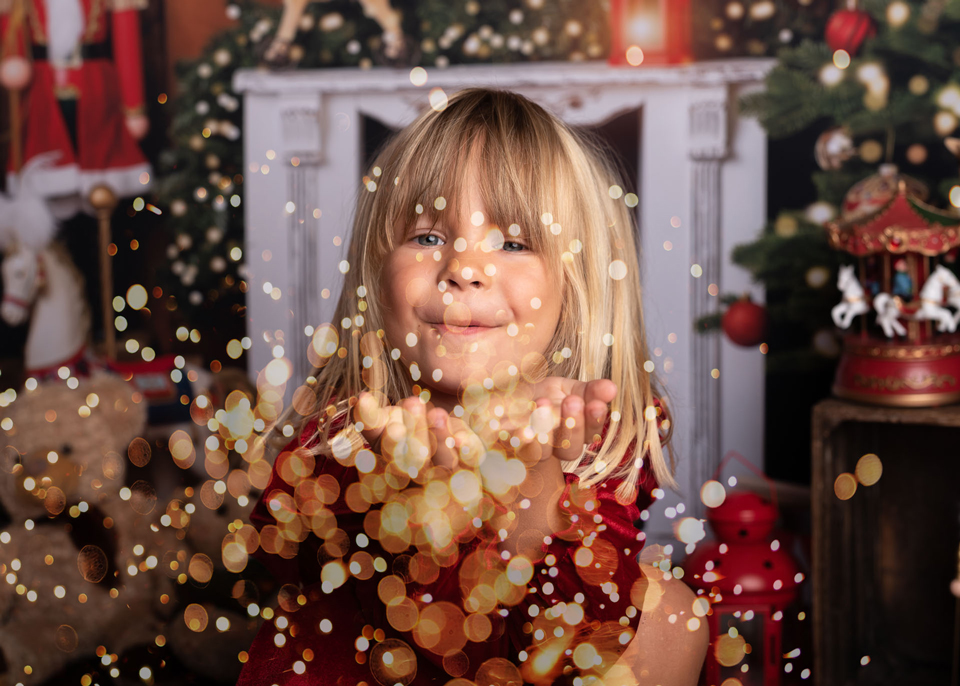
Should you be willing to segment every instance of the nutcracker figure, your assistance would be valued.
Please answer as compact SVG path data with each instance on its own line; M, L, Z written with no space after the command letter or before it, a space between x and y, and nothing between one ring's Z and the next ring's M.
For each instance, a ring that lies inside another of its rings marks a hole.
M0 37L3 51L0 63L0 84L11 92L14 107L11 151L8 173L14 186L21 165L44 153L59 153L37 181L38 190L47 198L55 199L61 219L86 205L91 189L106 184L120 197L143 193L150 180L150 168L137 143L149 130L144 110L143 73L138 10L145 8L148 0L0 0Z

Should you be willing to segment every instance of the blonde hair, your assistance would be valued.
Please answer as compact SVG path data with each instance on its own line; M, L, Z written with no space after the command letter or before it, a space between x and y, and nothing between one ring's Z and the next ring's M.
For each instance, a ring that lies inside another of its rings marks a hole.
M623 479L619 496L635 497L642 456L646 456L659 484L677 490L674 455L668 440L672 432L659 384L643 364L649 359L644 328L634 212L609 192L619 178L612 163L600 151L602 144L592 135L572 129L538 105L517 93L472 87L454 94L441 112L429 109L391 140L376 156L359 195L343 288L332 325L326 325L308 350L315 369L300 396L272 428L299 421L301 434L310 416L334 418L348 413L360 392L371 388L382 392L391 403L418 393L402 361L381 354L384 322L381 294L381 266L395 244L394 226L410 226L421 212L438 222L443 213L458 212L470 160L478 164L479 190L491 224L502 228L517 223L533 250L539 253L562 285L564 313L545 355L548 375L581 380L613 379L619 390L610 410L620 415L598 450L564 466L565 471L578 473L582 485L594 485L612 477ZM319 421L313 440L319 439L317 453L328 445L331 422ZM665 435L661 442L654 397L660 398ZM640 446L632 460L624 459L633 440ZM346 319L362 323L344 330L336 324ZM302 403L304 389L311 389L314 402ZM445 198L446 208L436 209L434 200ZM671 468L666 466L663 447L668 446ZM375 362L366 369L362 361L366 355ZM568 347L570 356L553 356Z

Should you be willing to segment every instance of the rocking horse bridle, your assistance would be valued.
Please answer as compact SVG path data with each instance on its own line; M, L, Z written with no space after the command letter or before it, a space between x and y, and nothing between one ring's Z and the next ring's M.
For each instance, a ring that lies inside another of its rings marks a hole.
M46 272L42 255L38 252L36 257L38 268L36 277L37 281L36 286L37 293L46 285ZM5 303L10 303L27 310L31 307L31 303L15 296L5 293L2 300Z

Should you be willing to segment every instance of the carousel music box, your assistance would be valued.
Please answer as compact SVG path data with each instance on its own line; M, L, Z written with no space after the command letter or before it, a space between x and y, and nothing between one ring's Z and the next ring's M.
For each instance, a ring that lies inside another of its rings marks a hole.
M842 329L858 329L847 333L832 392L838 397L874 404L905 407L929 407L960 401L960 334L956 334L960 312L960 283L953 268L960 242L960 216L925 203L929 192L920 182L900 174L894 165L884 165L878 174L856 184L846 196L840 218L827 224L830 245L856 258L855 264L841 267L837 284L843 300L831 310L834 323Z

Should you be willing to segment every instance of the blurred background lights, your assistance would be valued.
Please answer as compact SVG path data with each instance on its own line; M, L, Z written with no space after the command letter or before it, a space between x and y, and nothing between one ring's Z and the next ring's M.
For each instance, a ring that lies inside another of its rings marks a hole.
M431 106L435 111L440 112L446 109L448 101L448 98L445 92L442 88L437 87L430 90L429 101Z
M226 349L227 355L232 359L237 359L243 354L243 347L240 341L236 339L231 339L227 344Z
M705 506L712 508L718 507L724 502L726 495L725 488L720 482L713 480L709 480L703 484L700 490L700 494L701 500Z
M135 284L129 288L126 295L126 299L131 308L135 310L139 310L146 306L148 297L146 289L141 284Z
M642 49L638 46L634 45L629 47L626 52L626 58L628 63L632 66L638 66L643 63L645 55Z
M678 540L688 545L698 542L704 538L706 534L703 521L692 517L685 517L676 523L675 534Z
M418 66L412 69L410 73L410 80L413 85L419 87L424 85L427 83L428 77L427 71L423 68Z

